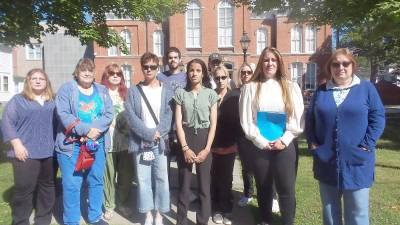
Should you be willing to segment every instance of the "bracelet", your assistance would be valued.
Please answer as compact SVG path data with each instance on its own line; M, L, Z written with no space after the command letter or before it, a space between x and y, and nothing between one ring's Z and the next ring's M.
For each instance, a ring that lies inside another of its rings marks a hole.
M183 153L184 152L188 150L189 150L189 149L188 145L184 145L182 148Z

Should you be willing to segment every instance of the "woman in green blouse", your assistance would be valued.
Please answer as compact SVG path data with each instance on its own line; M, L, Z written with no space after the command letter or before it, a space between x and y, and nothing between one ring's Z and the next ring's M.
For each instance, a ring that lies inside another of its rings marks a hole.
M177 225L186 225L188 221L187 216L187 212L190 202L189 198L191 190L190 189L193 163L196 167L196 172L199 188L200 210L196 217L196 225L207 225L211 212L210 179L211 157L209 153L215 134L217 118L217 103L219 98L215 91L211 89L211 85L207 72L206 64L201 59L194 59L187 64L187 84L185 89L178 89L174 98L176 104L175 115L176 127L178 139L181 145L181 151L177 156L179 176L180 190L177 208Z

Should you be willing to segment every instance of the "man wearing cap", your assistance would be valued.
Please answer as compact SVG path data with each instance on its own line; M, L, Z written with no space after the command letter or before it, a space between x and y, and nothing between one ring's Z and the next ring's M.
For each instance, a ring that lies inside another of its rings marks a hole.
M222 55L218 53L211 53L208 60L208 67L210 80L211 86L212 84L212 89L216 89L216 84L214 80L215 72L215 68L220 65L221 65L222 61Z

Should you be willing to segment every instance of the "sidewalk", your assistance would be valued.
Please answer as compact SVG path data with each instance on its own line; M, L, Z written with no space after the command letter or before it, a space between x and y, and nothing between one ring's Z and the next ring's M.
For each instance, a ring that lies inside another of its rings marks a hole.
M241 172L240 161L237 159L235 162L233 184L234 203L233 216L233 225L251 225L255 224L253 216L250 207L238 207L236 204L241 194L243 187L243 183L241 177ZM164 220L164 225L172 225L176 224L176 213L177 209L176 207L178 191L177 170L176 164L173 161L171 171L171 204L172 202L171 210L166 216ZM115 212L113 218L109 221L110 225L139 225L144 222L143 220L143 216L137 213L136 206L136 188L133 188L132 193L132 205L131 209L134 213L130 218L126 218L122 216ZM57 201L53 219L51 224L60 224L56 221L60 221L62 217L61 211L62 209L62 205L61 196L57 196ZM195 211L198 207L198 203L193 202L191 206L191 210L188 212L189 221L190 219L189 225L195 225ZM214 225L210 217L208 225ZM81 224L86 224L82 217ZM194 184L197 180L192 179ZM83 216L87 213L83 212Z

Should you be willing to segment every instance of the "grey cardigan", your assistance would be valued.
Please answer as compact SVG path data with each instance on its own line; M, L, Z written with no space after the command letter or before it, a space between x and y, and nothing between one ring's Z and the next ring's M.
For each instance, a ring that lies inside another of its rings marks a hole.
M142 141L151 142L157 130L159 132L162 138L159 144L160 151L168 151L169 147L165 144L168 140L168 133L171 129L172 113L172 106L171 104L173 95L174 95L173 91L166 83L162 83L161 101L160 118L159 123L156 128L148 128L146 127L142 118L142 107L141 100L142 98L137 86L133 86L129 89L127 98L125 102L125 111L128 122L130 132L129 133L129 152L138 152L140 149Z

